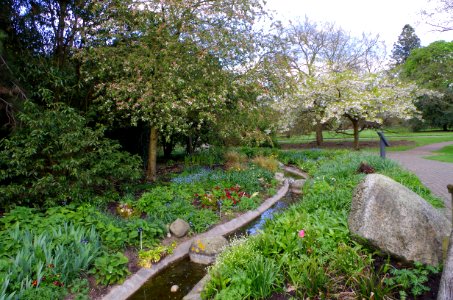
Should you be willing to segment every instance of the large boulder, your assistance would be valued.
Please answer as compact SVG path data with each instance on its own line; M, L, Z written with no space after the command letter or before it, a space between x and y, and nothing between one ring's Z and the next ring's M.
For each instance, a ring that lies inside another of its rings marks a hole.
M223 251L223 250L228 244L227 239L222 236L211 236L209 237L203 237L194 239L190 248L189 254L191 261L201 264L210 264L214 262L218 254Z
M186 235L190 228L190 226L187 222L183 220L178 218L170 225L170 232L177 237L180 238Z
M408 261L416 261L431 265L439 265L442 261L442 240L450 234L451 226L446 217L414 192L385 176L377 174L371 174L366 176L365 180L358 185L354 193L348 222L351 233L361 239L365 239L368 243L389 254Z
M299 179L292 181L290 184L291 192L295 193L296 194L300 194L302 193L302 189L304 185L306 180L304 179Z

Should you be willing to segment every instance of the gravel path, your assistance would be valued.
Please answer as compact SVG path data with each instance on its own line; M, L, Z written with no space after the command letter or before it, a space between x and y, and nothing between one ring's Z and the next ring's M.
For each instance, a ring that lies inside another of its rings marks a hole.
M448 193L447 186L449 184L453 184L453 163L442 162L426 159L423 157L431 155L433 151L438 150L448 145L453 145L452 141L448 142L445 142L428 145L401 152L388 152L387 157L400 163L400 165L413 172L419 177L423 184L429 188L433 193L435 195L443 199L448 212L451 212L452 205L451 200L452 195ZM451 216L451 214L447 212L447 215Z

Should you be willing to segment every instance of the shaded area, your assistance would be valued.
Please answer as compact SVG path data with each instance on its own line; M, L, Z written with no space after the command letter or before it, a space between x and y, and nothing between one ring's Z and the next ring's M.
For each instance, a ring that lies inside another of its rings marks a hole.
M156 300L167 299L171 300L182 299L195 285L199 281L203 278L206 273L206 266L194 263L188 257L171 265L156 276L146 282L138 291L128 298L130 300ZM169 291L173 285L179 285L179 290L173 293Z

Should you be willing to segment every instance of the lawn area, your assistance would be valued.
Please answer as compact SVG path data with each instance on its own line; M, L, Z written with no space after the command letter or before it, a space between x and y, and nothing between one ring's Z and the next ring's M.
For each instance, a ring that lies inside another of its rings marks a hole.
M449 141L453 141L453 131L446 132L442 131L429 131L413 132L405 131L400 129L394 130L388 129L390 130L384 130L384 134L389 141L391 147L388 148L388 151L403 151L424 145ZM277 139L280 144L295 144L299 143L304 144L315 141L315 136L313 132L312 134L306 135L293 136L289 138L281 136ZM352 141L353 139L352 135L342 134L328 131L324 131L324 139L326 142L333 141L337 142L344 141ZM365 130L360 133L360 141L378 141L379 138L375 130ZM399 140L411 141L415 143L412 145L408 145L392 147L390 142ZM347 133L352 134L351 130L347 131Z
M438 153L440 153L435 155L424 157L427 159L435 160L445 162L453 163L453 145L449 145L451 146L447 146L435 152Z

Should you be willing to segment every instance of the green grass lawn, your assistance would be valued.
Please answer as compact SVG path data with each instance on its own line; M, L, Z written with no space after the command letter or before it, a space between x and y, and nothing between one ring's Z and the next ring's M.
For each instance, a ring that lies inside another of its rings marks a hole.
M384 130L384 134L391 144L392 141L405 140L414 142L414 145L392 147L388 148L388 151L403 151L424 145L449 141L453 141L453 132L434 131L410 132L397 129L399 130ZM289 138L283 137L279 137L278 142L282 144L297 143L308 143L316 140L313 132L312 134L306 135L294 136ZM324 131L324 141L352 141L353 139L352 135L341 134L333 132ZM360 141L380 140L375 130L367 130L360 132ZM347 133L353 133L350 129Z
M435 152L438 153L440 153L432 156L424 157L428 159L435 160L445 162L453 163L453 145L449 145L451 146L447 146Z

